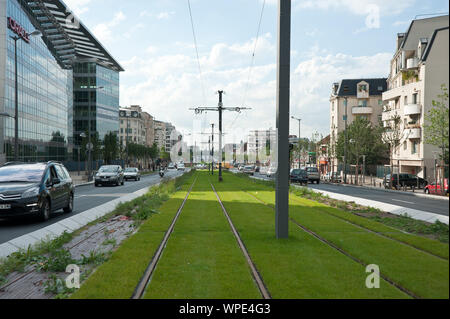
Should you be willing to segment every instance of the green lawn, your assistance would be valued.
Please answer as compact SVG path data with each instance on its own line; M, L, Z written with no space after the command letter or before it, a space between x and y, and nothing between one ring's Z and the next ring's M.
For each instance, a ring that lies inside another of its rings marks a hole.
M145 293L144 298L162 299L167 298L195 299L202 298L262 298L210 185L212 181L264 282L273 298L411 298L407 294L381 278L380 289L368 289L365 284L368 274L364 266L314 237L290 222L289 239L279 240L275 239L274 191L272 186L254 182L249 179L225 173L223 183L217 183L217 174L213 178L206 172L196 172L197 181L163 253ZM291 194L290 217L366 264L377 264L382 274L422 298L449 298L449 282L448 245L430 239L403 233L382 224ZM143 223L138 233L127 240L82 286L73 298L130 298L177 211L194 179L193 175L159 210L162 214L154 215ZM385 237L367 230L381 232Z
M304 199L291 194L290 209L290 216L295 220L365 263L379 265L381 273L420 297L427 298L449 298L449 265L448 260L436 257L405 244L378 235L351 224L342 219L346 213L319 203ZM404 234L403 238L392 229L376 222L367 220L362 217L351 215L351 221L385 233L390 236L395 236L422 248L427 249L427 244L431 244L431 250L445 256L444 249L448 250L448 245L422 237ZM271 187L257 183L238 177L227 175L227 180L232 184L239 185L261 200L269 204L272 210L275 200L275 193ZM296 227L291 223L291 228Z
M154 215L149 219L143 223L138 232L123 243L118 250L114 252L110 260L99 267L86 281L76 293L70 297L74 299L127 299L131 297L144 272L157 249L186 195L188 189L194 180L192 176L183 186L181 190L172 195L171 199L162 205L159 210L160 214Z
M162 298L179 299L229 299L238 298L251 299L262 298L251 276L250 269L231 231L230 227L212 190L206 173L199 173L201 177L198 180L179 218L162 257L157 266L144 298L158 299Z

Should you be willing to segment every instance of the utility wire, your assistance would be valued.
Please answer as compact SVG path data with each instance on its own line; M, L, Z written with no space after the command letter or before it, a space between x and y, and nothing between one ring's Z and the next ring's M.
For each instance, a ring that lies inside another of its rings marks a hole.
M206 97L204 85L202 71L199 56L197 41L194 24L190 0L187 0L188 4L189 11L191 24L194 42L196 54L197 59L201 85L204 103L206 104Z
M247 97L248 91L250 86L250 82L255 61L255 56L258 42L261 29L261 26L265 8L266 0L264 0L263 3L259 20L257 30L254 48L252 54L251 60L248 77L247 80L246 89L245 87L242 103L242 105L244 108ZM241 113L238 113L228 128L228 130L232 129L234 125L239 117Z

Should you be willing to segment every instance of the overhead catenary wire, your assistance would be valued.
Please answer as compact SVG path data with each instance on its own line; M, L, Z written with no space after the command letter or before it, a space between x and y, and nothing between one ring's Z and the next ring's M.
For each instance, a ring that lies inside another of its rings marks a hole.
M195 48L197 61L200 79L200 81L204 103L206 104L206 97L204 84L203 77L200 60L199 55L198 47L197 38L195 30L194 22L190 0L187 0L191 24L192 31L193 35L194 45Z
M259 38L261 30L261 26L265 8L266 0L264 0L263 3L258 23L257 31L254 46L252 53L251 59L247 81L244 91L242 102L242 106L244 107L247 99L248 90L249 90L253 70L255 63L255 57ZM229 130L233 128L240 115L240 113L238 113L227 129Z

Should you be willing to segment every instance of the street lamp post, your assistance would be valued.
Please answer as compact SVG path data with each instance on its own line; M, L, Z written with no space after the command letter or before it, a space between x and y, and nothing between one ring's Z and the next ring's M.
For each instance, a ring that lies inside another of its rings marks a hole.
M91 139L92 132L91 131L91 93L90 89L92 89L88 84L88 182L92 182L92 155L93 145ZM95 87L93 88L96 93L97 90L101 90L105 87L101 86L99 87Z
M348 99L346 96L344 99L345 113L344 117L345 125L345 137L344 156L344 184L347 184L347 146L348 140L347 142L348 136L347 127L348 129L347 123L348 115L347 111Z
M301 167L301 163L300 165L301 157L301 143L300 139L301 129L301 123L302 119L297 118L293 116L292 115L292 119L297 120L299 124L299 128L298 143L298 160L299 170Z
M14 149L14 160L18 162L18 157L19 149L18 144L19 136L19 132L18 99L18 80L17 45L17 41L24 38L16 36L10 36L10 38L14 40L14 54L15 76L15 115L13 116L7 113L1 113L0 116L13 118L15 121L15 128ZM28 35L35 37L41 35L41 31L36 30Z

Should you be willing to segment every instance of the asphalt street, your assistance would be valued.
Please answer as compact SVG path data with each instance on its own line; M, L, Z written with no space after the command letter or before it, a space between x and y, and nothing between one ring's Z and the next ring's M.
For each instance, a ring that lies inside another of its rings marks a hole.
M320 190L362 198L387 203L399 206L438 214L446 216L449 216L449 201L442 199L429 199L422 197L415 196L411 193L397 192L388 192L382 189L379 190L352 186L347 185L345 186L333 184L323 184L308 184L309 188ZM255 174L255 177L269 179L265 175L259 174Z
M16 220L4 220L0 219L0 244L48 226L70 217L74 216L92 208L96 207L123 196L132 193L149 186L157 184L161 179L158 174L154 175L143 176L140 181L125 181L125 185L116 187L115 186L95 187L91 185L77 187L75 191L74 206L74 211L70 214L65 214L61 211L54 212L48 222L41 222L28 218L23 218ZM168 171L166 177L180 176L183 172L172 171Z

